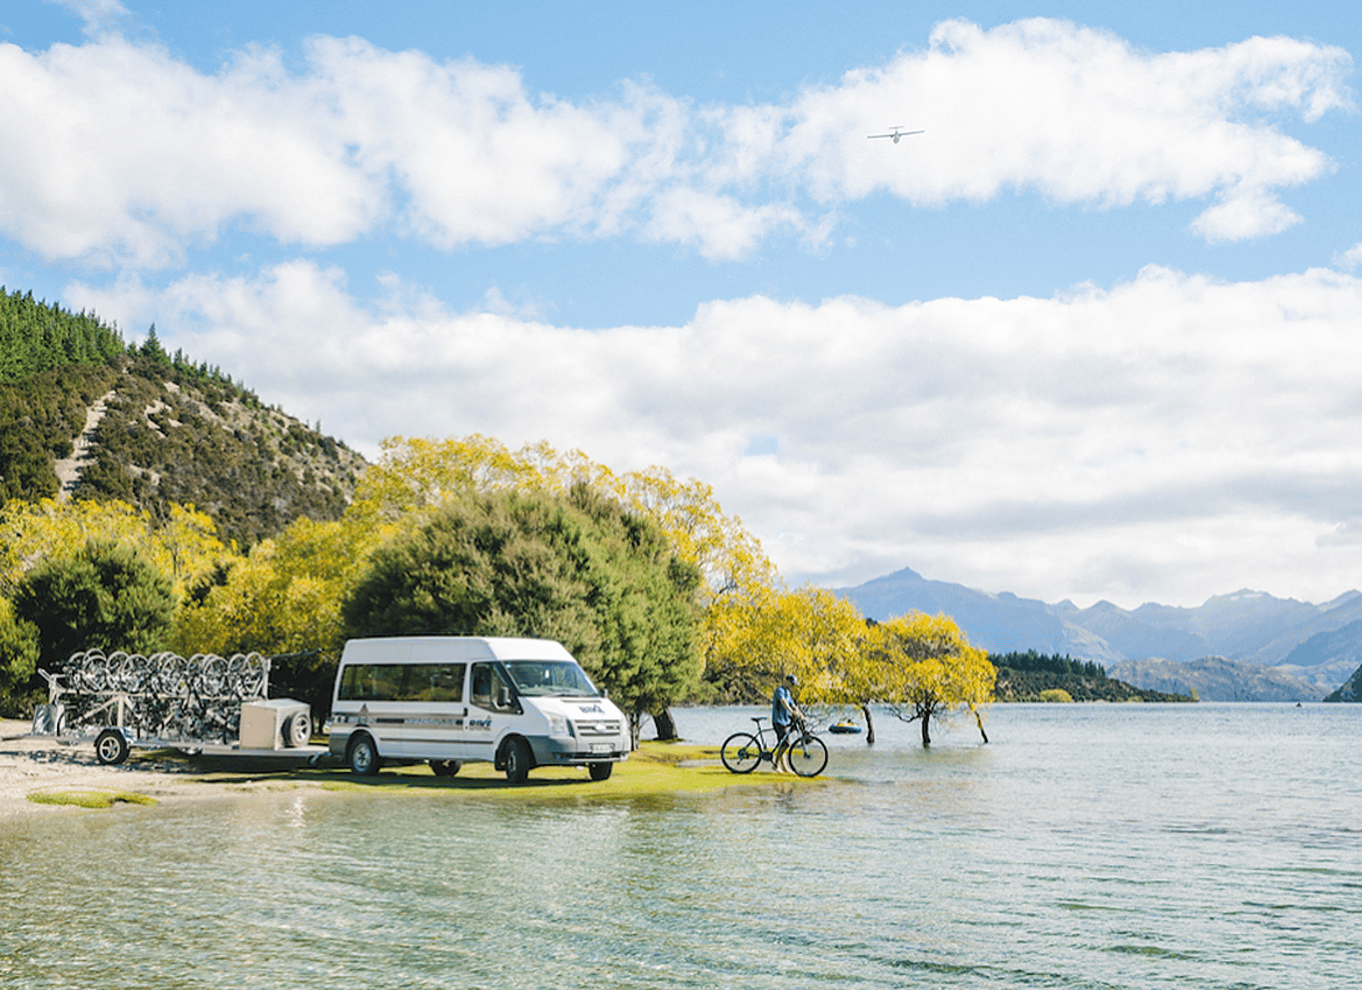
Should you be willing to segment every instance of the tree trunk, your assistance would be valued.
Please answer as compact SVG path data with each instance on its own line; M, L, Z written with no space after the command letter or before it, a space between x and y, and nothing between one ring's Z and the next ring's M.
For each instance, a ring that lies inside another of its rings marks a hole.
M661 740L673 740L677 738L675 721L666 707L654 714L653 718L656 730L656 739Z
M988 744L989 740L984 728L983 722L980 714L976 709L975 713L976 721L984 743Z
M875 741L875 737L872 718L870 708L868 704L862 704L861 709L865 719L867 732L866 739L867 745L873 745Z
M930 745L929 722L930 714L924 713L921 717L921 730L922 744L924 748L928 748Z

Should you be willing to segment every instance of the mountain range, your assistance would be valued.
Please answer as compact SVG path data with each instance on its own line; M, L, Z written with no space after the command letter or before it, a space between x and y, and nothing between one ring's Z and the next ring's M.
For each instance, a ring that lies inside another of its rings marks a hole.
M882 620L911 611L949 614L974 644L995 653L1032 650L1094 661L1104 666L1110 675L1145 689L1184 694L1193 687L1203 700L1321 700L1362 666L1362 592L1352 590L1320 605L1246 589L1210 598L1197 608L1147 603L1129 611L1105 600L1083 609L1067 600L1052 604L1007 593L988 593L953 583L926 579L908 567L837 593L854 602L867 617Z

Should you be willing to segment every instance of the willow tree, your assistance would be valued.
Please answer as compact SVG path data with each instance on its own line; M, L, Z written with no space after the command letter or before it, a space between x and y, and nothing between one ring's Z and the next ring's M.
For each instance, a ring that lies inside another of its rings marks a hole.
M779 577L760 544L737 517L724 512L709 485L695 479L678 480L668 469L658 466L621 474L575 450L561 453L543 441L513 451L495 439L475 434L441 440L395 437L383 441L380 460L367 469L357 489L353 509L366 511L391 521L426 518L442 506L467 495L512 491L566 497L575 487L586 486L650 520L660 529L678 556L698 567L703 581L696 588L697 603L703 610L730 596L740 598L745 590L779 587Z
M193 507L171 506L167 520L156 520L147 512L120 501L68 500L45 499L32 503L15 499L0 507L0 526L5 536L0 542L0 594L12 595L27 571L41 561L70 558L80 553L89 541L117 545L137 553L172 581L176 594L183 595L188 588L234 554L219 540L213 519Z
M798 676L800 704L846 704L852 701L846 686L846 670L860 653L865 623L855 604L827 589L808 586L797 590L759 589L718 606L711 618L716 640L707 675L724 682L739 700L769 695L787 674Z
M371 554L401 530L359 511L338 521L316 521L300 516L276 537L259 542L245 555L227 559L190 589L178 619L174 648L186 656L199 652L234 653L258 652L274 657L270 682L272 691L308 701L319 718L329 709L332 683L345 636L340 607L367 569Z
M984 707L992 700L996 671L984 650L972 647L954 621L944 615L931 616L916 612L868 627L862 653L847 672L845 689L869 701L880 701L904 722L920 721L923 747L931 746L930 723L934 718L941 723L966 712L973 716L985 743L989 740L983 726Z

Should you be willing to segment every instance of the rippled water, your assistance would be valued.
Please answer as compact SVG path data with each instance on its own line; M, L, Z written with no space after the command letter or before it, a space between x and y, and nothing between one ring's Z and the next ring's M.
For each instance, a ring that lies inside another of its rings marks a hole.
M855 739L834 739L829 785L730 791L718 796L552 801L505 800L495 793L339 794L307 792L212 803L40 817L0 826L0 986L17 988L380 987L867 987L1336 988L1362 985L1354 948L1362 925L1362 707L1208 704L1192 706L997 706L990 717L988 747L973 730L945 733L928 753L914 745L915 729L881 721L874 751ZM745 725L746 709L679 712L683 735L711 742Z

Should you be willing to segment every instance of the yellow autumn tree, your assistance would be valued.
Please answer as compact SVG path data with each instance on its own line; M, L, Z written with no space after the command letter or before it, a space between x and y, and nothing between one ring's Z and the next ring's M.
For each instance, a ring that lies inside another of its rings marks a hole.
M91 541L134 549L171 580L177 594L183 596L189 587L234 554L219 540L214 522L208 515L190 507L171 505L169 519L159 523L149 513L117 500L105 501L44 499L35 503L12 499L0 509L0 594L11 598L25 572L43 560L72 558Z
M366 567L373 551L389 540L399 524L380 522L361 512L338 521L319 522L300 516L276 538L262 541L220 573L218 581L200 590L180 611L174 648L185 656L202 651L223 654L258 652L275 658L270 677L271 692L308 700L319 713L329 706L331 682L345 636L340 609Z
M982 725L985 708L992 699L996 672L985 651L971 646L958 626L948 616L912 613L869 627L862 653L848 671L843 685L850 695L885 704L899 718L907 722L920 721L923 746L930 746L930 720L945 721L967 712L973 716L985 742L989 741Z
M395 526L373 526L345 520L320 522L300 516L277 537L261 541L224 573L220 581L206 590L182 612L176 641L183 651L286 653L314 649L338 652L344 641L339 605L361 575L372 551L387 541Z
M792 591L766 588L747 596L742 603L726 602L716 607L715 622L716 650L712 660L716 673L738 698L766 697L786 675L795 674L800 684L798 695L801 704L841 705L849 702L845 674L861 653L865 624L857 606L827 589L809 586Z

